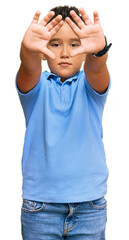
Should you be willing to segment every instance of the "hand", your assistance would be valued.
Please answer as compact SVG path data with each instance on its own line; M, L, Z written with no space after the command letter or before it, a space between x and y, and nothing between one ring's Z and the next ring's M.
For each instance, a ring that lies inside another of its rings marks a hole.
M50 40L60 28L63 24L62 17L63 16L59 15L54 19L50 22L49 22L54 15L55 13L52 11L48 13L46 17L44 17L40 23L38 23L40 15L41 14L38 10L35 14L33 19L27 31L26 32L24 37L22 43L25 49L26 49L30 52L35 53L39 53L43 56L46 55L53 59L55 58L55 54L47 48L47 45Z
M79 11L84 21L84 23L81 19L73 10L70 13L70 14L74 20L77 24L77 26L68 16L66 19L67 22L80 39L81 43L80 47L79 47L75 50L72 52L71 56L74 56L83 53L96 53L102 50L105 46L105 39L104 34L102 28L100 24L98 12L94 11L94 23L92 23L92 22L87 14L83 8L80 8Z

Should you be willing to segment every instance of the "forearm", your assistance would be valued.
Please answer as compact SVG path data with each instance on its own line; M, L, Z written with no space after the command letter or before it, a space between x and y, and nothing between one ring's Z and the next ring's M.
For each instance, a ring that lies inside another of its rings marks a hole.
M84 65L84 69L87 80L89 83L96 91L101 93L105 92L109 84L109 73L107 68L107 64L106 63L108 54L106 53L104 56L100 57L95 57L95 56L91 54L87 54L86 60Z
M26 92L33 88L38 82L40 78L41 72L41 59L39 54L38 53L28 52L30 51L26 49L22 43L21 47L20 56L21 60L21 64L17 75L17 83L18 87L22 92Z
M30 73L36 72L40 70L41 70L41 58L39 53L30 51L24 47L23 43L21 46L20 56L21 62L21 63L26 72L27 74L27 72Z
M91 71L95 73L97 73L103 70L103 69L106 65L107 57L108 57L108 53L107 52L104 56L100 57L96 57L92 54L87 54L85 64L84 66L85 70Z

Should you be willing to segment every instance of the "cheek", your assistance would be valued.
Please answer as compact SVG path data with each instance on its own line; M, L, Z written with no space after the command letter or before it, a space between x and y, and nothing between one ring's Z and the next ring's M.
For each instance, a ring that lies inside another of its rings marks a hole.
M51 60L47 61L47 63L49 67L49 69L53 72L54 72L58 69L58 65L55 59L53 60Z
M77 67L81 66L84 60L83 56L76 56L74 59L74 66Z
M48 46L48 49L56 54L59 54L60 48L61 47L54 47Z

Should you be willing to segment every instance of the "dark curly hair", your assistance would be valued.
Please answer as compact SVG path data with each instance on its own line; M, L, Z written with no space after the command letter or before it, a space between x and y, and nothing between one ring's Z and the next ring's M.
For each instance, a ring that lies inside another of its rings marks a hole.
M73 7L71 6L72 7L66 6L58 6L56 7L51 9L50 11L54 11L55 13L55 14L50 21L54 19L56 16L61 15L62 15L62 20L65 20L66 17L68 17L76 24L77 24L73 19L70 14L70 11L73 10L77 13L76 14L82 19L83 22L83 20L80 14L78 9L74 6Z

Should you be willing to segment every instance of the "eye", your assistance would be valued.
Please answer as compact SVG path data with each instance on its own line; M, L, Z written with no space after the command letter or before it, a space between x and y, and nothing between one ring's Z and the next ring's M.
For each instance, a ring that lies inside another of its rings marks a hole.
M54 47L59 47L61 45L58 43L52 43L51 46Z
M72 43L71 46L72 47L74 48L80 46L80 44L78 43Z

